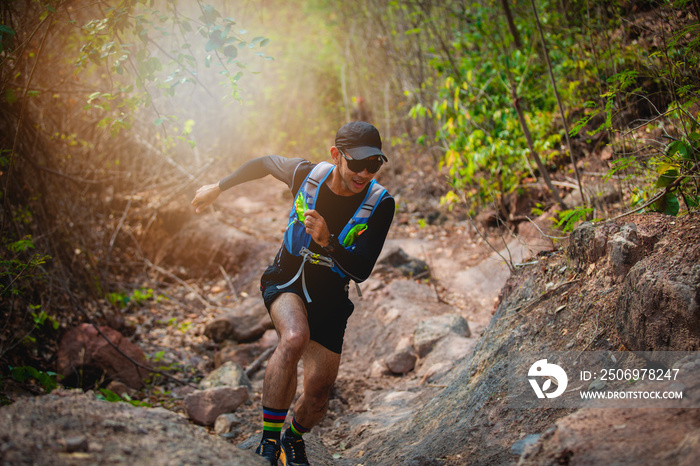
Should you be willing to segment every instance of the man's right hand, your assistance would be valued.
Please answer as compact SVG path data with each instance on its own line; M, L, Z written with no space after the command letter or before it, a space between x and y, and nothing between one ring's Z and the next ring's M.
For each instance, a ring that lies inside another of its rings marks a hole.
M221 192L218 183L213 184L205 185L197 190L195 197L191 203L191 205L195 207L195 211L197 214L201 213L203 209L212 204L218 197Z

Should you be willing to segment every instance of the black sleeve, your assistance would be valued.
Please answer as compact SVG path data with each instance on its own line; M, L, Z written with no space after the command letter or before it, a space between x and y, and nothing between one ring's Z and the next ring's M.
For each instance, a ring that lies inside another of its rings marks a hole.
M294 182L294 176L297 168L304 160L300 158L287 158L276 155L270 155L254 159L247 162L234 172L219 181L219 186L222 192L242 183L262 178L270 174L277 179L287 184L291 189Z
M378 204L375 211L367 222L367 230L358 237L356 248L352 251L348 250L343 247L338 248L330 254L339 268L354 281L361 283L369 277L380 254L393 219L395 208L395 201L389 195Z

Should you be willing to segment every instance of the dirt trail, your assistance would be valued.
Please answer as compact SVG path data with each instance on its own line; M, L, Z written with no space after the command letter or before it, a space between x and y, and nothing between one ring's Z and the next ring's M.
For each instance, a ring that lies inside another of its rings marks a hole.
M327 418L311 432L321 438L325 446L346 464L358 464L349 458L362 453L353 450L347 439L377 434L411 417L421 397L431 397L441 389L426 382L436 371L445 370L444 363L463 357L469 357L481 332L489 324L499 292L510 273L504 257L515 263L532 253L532 249L515 240L496 236L489 241L499 249L500 255L480 237L468 221L448 221L442 225L420 226L414 216L398 211L380 260L398 247L411 256L425 261L430 267L430 280L388 280L384 275L376 273L361 286L364 297L359 298L351 286L351 296L357 308L348 324L339 377ZM270 176L261 180L234 188L219 199L215 214L225 222L264 241L279 245L287 220L291 198L285 186ZM445 347L446 354L435 353L418 360L414 371L401 377L369 377L373 362L381 361L398 347L411 341L415 328L422 319L443 314L459 314L468 321L472 334L468 341ZM246 417L254 426L258 416L256 399ZM323 457L311 455L315 464L325 464ZM260 373L254 383L254 390L261 390Z

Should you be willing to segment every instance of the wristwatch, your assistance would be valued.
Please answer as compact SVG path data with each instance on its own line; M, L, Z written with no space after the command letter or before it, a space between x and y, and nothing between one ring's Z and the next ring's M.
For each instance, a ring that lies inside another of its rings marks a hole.
M328 244L324 247L322 247L323 250L328 253L332 252L338 247L340 247L340 244L337 238L334 234L330 234L329 240Z

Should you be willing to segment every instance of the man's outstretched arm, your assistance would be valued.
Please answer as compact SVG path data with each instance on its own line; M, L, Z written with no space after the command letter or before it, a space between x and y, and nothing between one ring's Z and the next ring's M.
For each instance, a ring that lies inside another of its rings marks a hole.
M271 155L257 158L247 162L234 172L221 180L217 183L205 185L198 189L191 205L195 207L195 212L199 213L205 208L213 203L223 191L242 183L262 178L270 174L291 187L294 180L294 176L297 166L304 160L300 158L294 158L290 159L275 155Z

